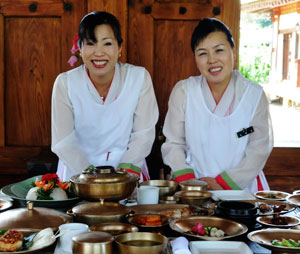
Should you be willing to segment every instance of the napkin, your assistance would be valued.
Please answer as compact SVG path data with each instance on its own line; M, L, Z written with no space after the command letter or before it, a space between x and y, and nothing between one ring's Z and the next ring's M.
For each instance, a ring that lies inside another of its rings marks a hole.
M171 243L172 251L173 254L191 254L191 253L188 246L189 246L189 244L188 240L184 237L179 237L169 242Z

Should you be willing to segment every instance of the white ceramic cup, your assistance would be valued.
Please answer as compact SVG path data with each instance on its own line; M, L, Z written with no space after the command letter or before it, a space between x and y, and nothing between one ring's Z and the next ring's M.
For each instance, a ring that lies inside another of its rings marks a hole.
M137 190L137 203L140 204L158 204L159 198L159 187L151 186L140 186Z
M90 231L89 230L89 226L87 224L81 223L67 223L59 226L59 230L62 235L59 237L57 245L54 253L60 254L63 253L68 253L72 254L72 237L81 233Z

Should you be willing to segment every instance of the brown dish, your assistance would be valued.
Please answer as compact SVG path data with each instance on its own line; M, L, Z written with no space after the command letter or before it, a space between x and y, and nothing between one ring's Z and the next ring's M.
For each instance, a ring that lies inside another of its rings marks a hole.
M296 241L300 241L300 230L286 229L268 229L266 230L262 229L264 230L260 230L254 231L252 232L247 235L248 239L254 242L259 244L275 253L298 253L300 252L300 248L292 247L285 247L273 245L271 243L272 240L280 240L283 238L288 239L292 239Z
M300 220L298 218L289 216L282 216L278 214L273 214L275 215L263 216L257 217L256 221L263 225L273 227L287 228L295 226L299 224L300 224Z
M271 191L259 191L255 193L254 194L256 198L260 199L271 200L283 201L287 198L286 197L290 195L289 193L280 191L275 191L269 190Z
M243 234L247 232L248 228L244 224L240 223L230 220L212 216L209 217L205 216L192 216L192 217L173 220L170 222L170 226L173 230L178 232L184 235L206 240L214 241L218 240L222 240L238 236ZM204 227L217 227L225 232L225 236L221 237L215 237L196 235L191 233L192 228L196 225L196 222L200 222Z

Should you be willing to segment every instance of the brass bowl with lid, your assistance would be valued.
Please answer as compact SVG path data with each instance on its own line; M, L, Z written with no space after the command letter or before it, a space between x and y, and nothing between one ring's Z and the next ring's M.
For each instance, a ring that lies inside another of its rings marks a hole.
M115 202L106 202L100 201L102 202L88 202L80 204L67 211L67 214L72 216L74 219L74 221L84 223L90 225L88 226L94 225L99 223L110 222L121 222L126 220L125 216L131 212L130 208Z
M86 200L93 201L97 201L100 199L111 201L116 201L124 199L130 196L134 190L139 179L137 175L133 174L129 174L126 170L116 170L111 166L100 166L95 168L90 167L82 172L81 174L71 177L70 182L73 184L76 194L80 197Z
M49 208L38 207L34 207L34 202L31 201L27 203L27 207L8 210L4 212L0 213L0 229L13 229L18 230L24 232L36 232L49 227L54 231L57 231L59 226L62 224L69 223L73 221L72 217L62 212Z

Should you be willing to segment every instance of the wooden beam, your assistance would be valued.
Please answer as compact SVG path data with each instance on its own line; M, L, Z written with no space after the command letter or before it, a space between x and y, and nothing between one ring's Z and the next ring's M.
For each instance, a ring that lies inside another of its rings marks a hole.
M4 147L5 143L5 124L4 119L5 121L4 112L4 88L5 84L4 71L4 16L0 14L0 147Z

